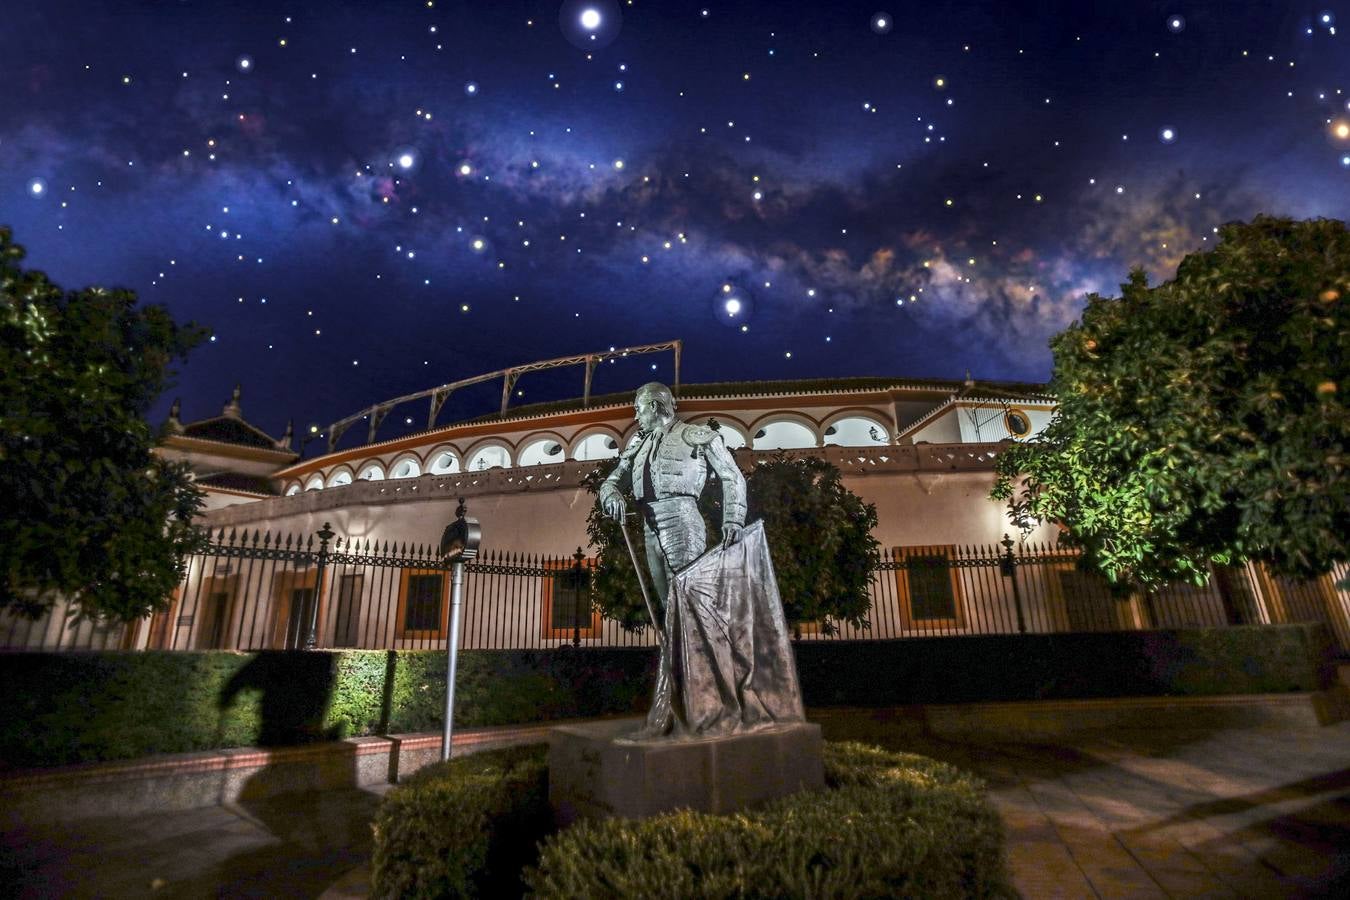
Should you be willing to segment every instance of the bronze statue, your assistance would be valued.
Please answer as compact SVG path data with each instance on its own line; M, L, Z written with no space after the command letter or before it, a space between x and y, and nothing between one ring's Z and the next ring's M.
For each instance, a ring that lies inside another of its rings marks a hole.
M621 454L619 464L599 489L600 508L623 526L627 541L625 489L631 491L643 521L648 571L654 589L649 597L645 582L641 587L660 640L661 656L654 700L638 739L661 737L698 737L752 730L803 719L797 678L778 591L761 524L745 527L747 484L718 430L676 420L674 396L664 384L650 383L639 388L634 401L640 439ZM707 553L706 529L696 502L712 473L722 486L722 544Z

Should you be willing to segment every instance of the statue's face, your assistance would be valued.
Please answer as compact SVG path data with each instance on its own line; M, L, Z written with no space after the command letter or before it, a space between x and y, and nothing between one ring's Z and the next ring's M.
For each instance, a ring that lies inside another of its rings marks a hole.
M658 398L650 394L643 394L635 399L635 417L641 430L649 432L661 427L663 418L663 411Z

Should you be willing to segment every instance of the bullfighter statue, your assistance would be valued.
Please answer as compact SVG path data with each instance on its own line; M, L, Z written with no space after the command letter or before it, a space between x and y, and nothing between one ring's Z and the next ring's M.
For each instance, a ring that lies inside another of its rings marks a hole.
M625 491L633 496L643 523L648 571L653 588L649 594L637 558L633 559L660 642L660 664L652 706L637 739L703 737L750 731L803 720L799 686L776 582L761 522L746 527L746 481L717 429L676 420L674 395L664 384L650 383L638 389L634 404L640 439L621 454L618 466L600 487L599 502L604 513L619 522L633 552L627 529ZM698 499L711 475L720 483L722 498L722 542L710 551Z

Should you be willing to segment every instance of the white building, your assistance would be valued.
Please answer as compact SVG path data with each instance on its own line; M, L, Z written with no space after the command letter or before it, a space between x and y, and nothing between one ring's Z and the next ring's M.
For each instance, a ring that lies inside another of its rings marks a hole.
M311 533L328 521L339 535L376 540L427 542L439 535L462 495L482 525L485 544L497 550L564 554L585 543L585 519L593 499L578 483L595 461L614 456L636 436L631 393L522 408L279 465L268 476L277 495L212 509L202 518L205 525ZM1002 505L988 499L998 445L1032 436L1048 422L1054 403L1042 386L995 382L865 378L687 385L679 389L677 416L691 422L714 422L747 471L756 458L778 449L821 456L841 467L847 487L878 508L878 537L885 546L991 543L1010 529Z

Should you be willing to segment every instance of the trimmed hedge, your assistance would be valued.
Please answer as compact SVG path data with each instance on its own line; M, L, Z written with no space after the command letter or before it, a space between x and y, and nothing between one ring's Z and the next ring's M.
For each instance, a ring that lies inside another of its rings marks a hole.
M376 897L445 897L518 896L522 893L521 872L537 858L537 844L552 830L552 817L548 802L546 745L479 753L426 767L386 795L380 806L373 826L372 895Z
M442 726L445 683L445 653L432 651L343 651L195 652L114 652L0 655L0 689L10 704L10 714L0 718L0 767L39 767L241 746L276 746L362 735L436 731ZM647 650L617 649L578 652L570 648L558 651L464 651L460 654L456 693L456 725L469 727L640 712L648 699L657 658Z
M373 896L519 896L523 889L540 898L645 897L694 898L810 896L823 897L1014 897L1007 874L1002 823L979 780L945 764L924 757L856 743L824 745L827 791L794 794L757 809L725 816L679 811L639 821L615 819L580 823L555 834L547 801L547 774L543 747L483 753L427 768L388 795L376 816L373 873Z
M918 704L1171 695L1233 695L1325 690L1334 683L1333 647L1328 632L1320 623L1164 630L914 638L897 641L802 642L795 646L799 676L806 705L895 706Z
M445 652L340 650L305 652L110 652L0 655L0 691L11 707L0 720L0 768L48 766L249 745L273 746L361 735L435 731L442 726ZM1332 684L1331 641L1321 625L1282 625L1137 632L1007 635L797 643L795 649L804 699L809 706L899 706L912 704L1089 697L1265 693L1320 690ZM651 694L657 656L650 648L461 652L456 697L456 724L482 726L642 712Z
M892 897L1015 897L1006 868L1003 825L980 780L933 759L856 743L824 745L827 790L786 796L764 807L727 816L682 811L635 822L614 819L580 823L545 840L536 867L524 875L532 896L546 898Z

